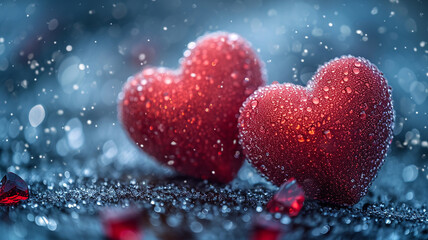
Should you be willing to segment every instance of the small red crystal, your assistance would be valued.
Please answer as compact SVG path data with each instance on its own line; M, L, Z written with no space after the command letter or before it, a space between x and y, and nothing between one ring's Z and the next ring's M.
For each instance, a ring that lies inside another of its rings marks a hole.
M303 188L299 186L295 179L290 179L290 180L281 185L277 193L275 193L271 200L267 203L267 210L272 213L280 213L287 214L292 217L297 216L303 206L304 200L305 200Z
M28 187L25 181L20 177L14 173L10 172L8 172L3 178L1 181L0 196L0 204L7 205L13 205L18 203L19 201L28 199L29 195Z
M264 228L258 228L254 230L251 240L276 240L280 239L281 233L278 229Z
M119 210L115 209L110 209L102 213L102 220L105 234L107 239L114 240L138 240L142 239L141 218L140 211L130 208L128 209L123 209Z
M268 219L266 215L260 214L262 215L257 215L254 219L252 232L250 240L278 240L282 238L285 232L286 228L279 223L279 222L272 219Z

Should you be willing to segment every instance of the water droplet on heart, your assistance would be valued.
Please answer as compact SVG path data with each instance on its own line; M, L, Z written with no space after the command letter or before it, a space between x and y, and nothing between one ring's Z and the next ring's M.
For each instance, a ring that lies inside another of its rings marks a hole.
M316 97L315 96L312 100L313 103L315 104L319 104L319 99Z
M253 100L251 103L251 105L253 109L256 108L258 103L257 100Z
M367 116L365 111L362 111L360 114L360 119L365 120Z
M354 74L359 74L360 70L358 68L354 68L353 70Z
M260 128L261 129L259 129L261 133L265 133L265 129L262 125Z
M323 133L326 138L331 139L332 138L331 131L329 130L325 130Z
M344 75L348 75L348 70L345 70L344 73Z
M305 140L301 134L300 134L296 136L298 137L297 138L299 142L304 142Z
M190 42L190 44L189 42L187 46L188 48L189 49L194 49L196 45L196 43L194 42Z
M315 127L310 127L309 131L307 132L311 135L314 135L315 133Z
M352 93L352 89L350 87L346 87L345 89L348 94L351 93Z
M232 72L234 73L230 73L232 74L230 75L232 79L235 79L236 80L238 76L239 75L235 72Z
M343 80L345 82L347 82L349 80L348 77L344 77Z
M291 217L297 216L302 208L304 203L305 198L304 196L304 192L301 186L293 178L288 181L282 184L277 192L268 203L266 207L269 212L274 213L278 213L287 214Z
M312 110L312 108L311 107L307 107L306 111L307 110L309 112L313 111Z
M361 63L357 61L357 63L356 61L354 65L357 67L360 67L361 65Z
M324 91L329 91L329 87L326 86L324 87L323 88Z

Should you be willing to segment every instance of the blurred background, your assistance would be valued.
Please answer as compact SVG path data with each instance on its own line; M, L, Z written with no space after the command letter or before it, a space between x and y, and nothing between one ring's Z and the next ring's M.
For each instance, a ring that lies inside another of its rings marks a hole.
M12 170L29 183L41 183L51 189L59 188L83 178L138 179L147 175L170 176L175 173L159 165L135 147L126 135L117 119L117 96L127 78L149 65L176 68L188 43L209 32L220 31L236 32L251 42L265 65L269 83L276 81L305 85L320 65L333 58L349 54L366 58L378 66L392 87L396 119L393 142L386 163L371 189L379 194L379 201L395 201L411 203L418 206L427 202L428 192L428 171L427 166L428 134L428 3L422 0L338 1L275 1L253 0L219 1L158 0L144 1L3 1L0 7L0 175ZM249 186L260 183L270 186L246 163L232 185ZM55 231L58 218L54 228L37 224L47 231ZM18 238L16 232L10 237Z

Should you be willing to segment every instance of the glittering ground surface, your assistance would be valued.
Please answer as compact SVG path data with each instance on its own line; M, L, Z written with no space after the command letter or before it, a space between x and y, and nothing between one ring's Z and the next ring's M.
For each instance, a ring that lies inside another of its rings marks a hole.
M340 237L346 238L377 237L424 238L428 237L428 213L425 206L419 206L396 202L384 204L377 201L378 197L371 191L366 199L356 206L347 208L328 205L313 201L307 201L300 215L291 219L285 216L267 214L264 208L272 193L268 186L261 184L243 190L232 185L218 185L191 179L174 177L165 179L150 178L146 179L116 181L83 179L69 185L52 189L41 183L33 183L31 191L32 199L16 207L2 207L0 213L1 220L0 230L12 229L6 233L8 239L26 238L37 239L80 239L84 238L97 239L104 238L99 215L100 211L108 206L125 207L132 207L143 210L142 218L146 239L246 239L251 235L255 219L260 215L279 223L286 239L323 237L333 239ZM29 234L37 231L37 236Z

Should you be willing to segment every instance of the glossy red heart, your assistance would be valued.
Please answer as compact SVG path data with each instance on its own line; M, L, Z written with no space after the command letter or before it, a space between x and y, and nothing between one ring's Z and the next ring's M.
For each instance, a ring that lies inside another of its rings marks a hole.
M235 34L223 33L213 33L200 38L196 43L192 42L188 44L188 49L181 60L181 68L177 70L171 70L163 68L146 68L127 82L120 97L119 110L121 120L131 138L146 152L162 163L172 167L180 173L202 179L208 179L225 183L231 181L235 176L242 164L244 159L238 140L237 120L239 115L239 109L246 98L264 83L261 63L249 44L241 37Z
M393 120L394 118L390 87L380 71L366 59L349 56L333 60L321 67L306 88L288 83L270 85L260 89L247 99L243 106L239 120L240 141L249 160L264 176L278 186L293 176L303 187L308 197L338 204L352 205L358 202L366 193L369 186L383 163L389 145L392 139Z

